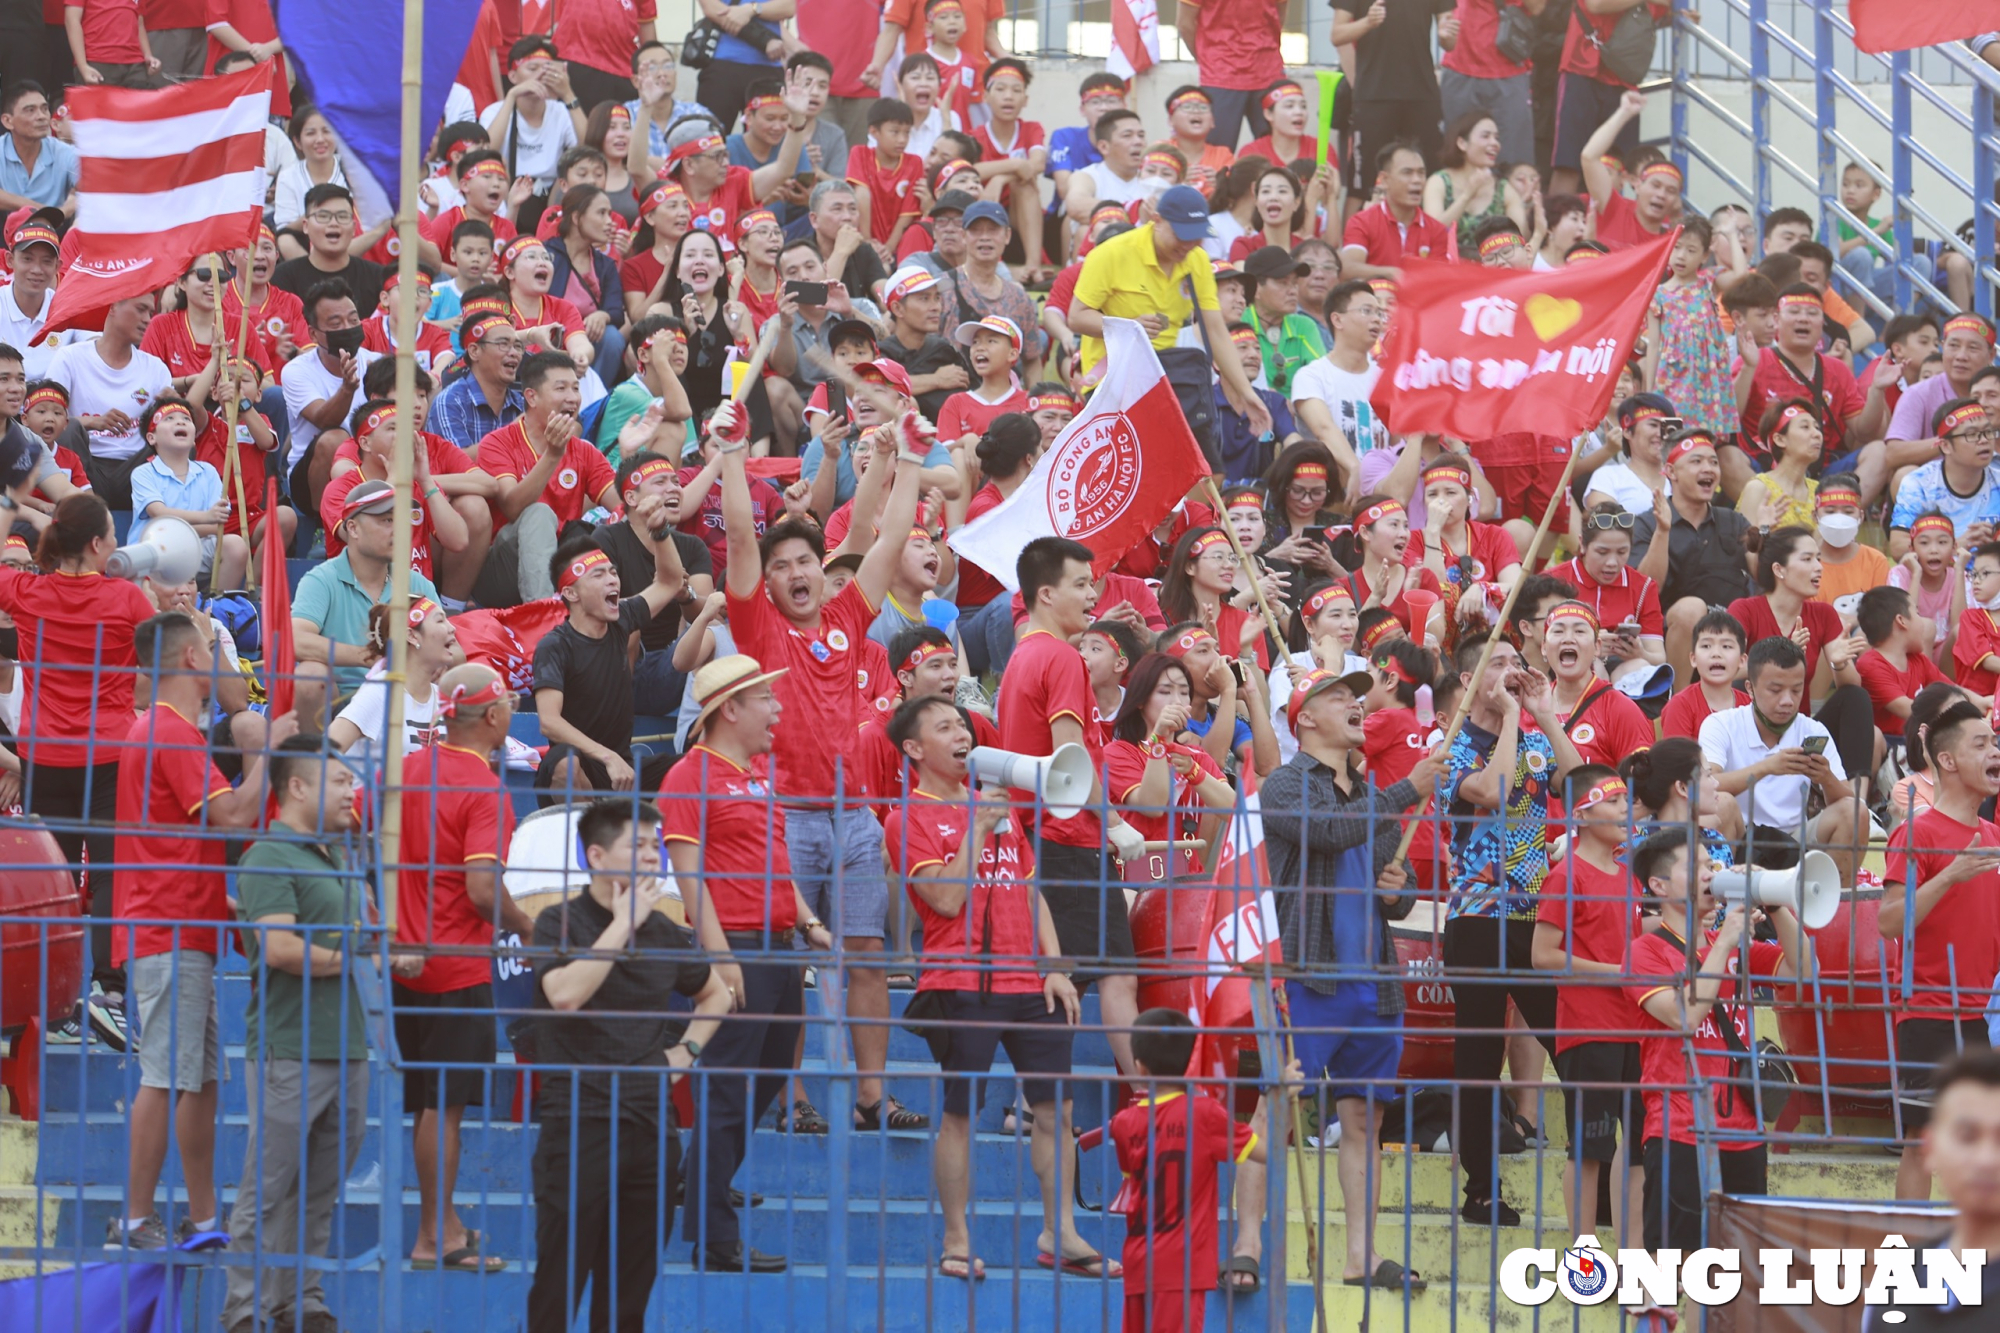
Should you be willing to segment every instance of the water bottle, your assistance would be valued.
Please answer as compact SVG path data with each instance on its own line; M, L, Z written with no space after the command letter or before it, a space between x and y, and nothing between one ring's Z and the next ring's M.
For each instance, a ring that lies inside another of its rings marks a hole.
M1414 705L1416 721L1419 727L1427 730L1435 724L1435 712L1432 688L1429 684L1421 684L1416 688Z

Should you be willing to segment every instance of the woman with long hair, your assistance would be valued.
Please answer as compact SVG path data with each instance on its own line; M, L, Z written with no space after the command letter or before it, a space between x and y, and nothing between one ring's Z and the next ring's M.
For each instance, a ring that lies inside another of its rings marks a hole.
M437 700L436 681L462 659L451 623L441 605L422 596L413 598L407 616L404 730L404 753L416 750L430 738ZM387 675L391 647L387 605L378 604L370 611L368 653L374 660L353 698L328 727L327 738L334 749L359 756L370 771L387 756L384 744L390 699Z
M1276 246L1289 252L1295 243L1311 234L1305 189L1297 174L1287 167L1275 164L1265 168L1258 178L1253 194L1255 227L1232 241L1229 257L1231 263L1240 263L1256 250L1265 246Z
M1455 228L1460 255L1469 259L1477 254L1476 234L1483 223L1497 217L1509 217L1526 237L1531 231L1527 205L1516 193L1512 184L1498 174L1501 140L1496 120L1483 110L1463 112L1448 128L1440 155L1441 167L1427 180L1422 201L1424 211L1447 226Z
M1412 637L1422 641L1426 635L1442 640L1442 584L1429 568L1407 566L1404 561L1410 540L1408 513L1401 502L1391 497L1372 496L1360 500L1352 529L1357 559L1346 580L1361 610L1379 606L1390 611ZM1412 624L1412 612L1405 595L1411 589L1426 590L1440 597L1423 624Z
M704 230L690 230L682 236L673 251L664 299L679 311L690 339L688 373L683 379L697 421L703 420L721 402L721 374L729 348L740 339L746 346L754 342L746 310L738 303L725 300L723 252L718 238Z
M1836 685L1862 685L1854 663L1863 650L1857 635L1843 633L1840 614L1832 605L1816 600L1821 578L1818 540L1810 528L1790 524L1766 532L1757 556L1756 581L1762 593L1735 601L1727 608L1745 628L1749 644L1774 635L1792 639L1804 652L1809 698L1822 700Z
M1148 841L1213 840L1224 815L1234 808L1235 794L1218 765L1186 727L1193 710L1193 683L1183 663L1164 653L1154 652L1142 656L1132 669L1104 756L1107 794ZM1127 866L1127 879L1199 878L1207 862L1206 850L1182 849L1149 856L1144 867Z
M1817 483L1808 472L1820 463L1824 436L1817 409L1807 397L1792 397L1770 403L1763 414L1758 431L1766 443L1771 463L1769 470L1752 476L1744 485L1735 507L1754 523L1759 522L1767 504L1776 503L1776 524L1799 527L1817 533Z
M651 183L637 201L638 226L631 239L629 252L619 267L629 322L640 320L654 304L670 300L666 292L675 273L674 259L680 241L692 227L692 206L684 189L675 180L664 179Z
M1905 761L1908 772L1893 785L1888 802L1888 823L1891 830L1931 808L1935 786L1929 760L1928 731L1941 714L1958 702L1971 700L1971 694L1959 685L1941 681L1925 685L1912 700L1910 714L1905 720L1905 735L1909 741L1905 749Z
M18 746L24 765L22 798L28 812L47 822L68 865L79 871L87 847L90 916L101 922L112 917L118 765L135 715L135 627L155 614L154 606L133 582L109 578L102 572L117 545L111 513L96 493L76 492L58 502L36 550L41 574L0 566L0 606L16 623L19 662L26 673ZM102 924L92 926L93 979L87 1007L89 1020L101 1037L124 1050L123 973L113 964L111 929Z
M1743 833L1741 809L1733 796L1720 790L1716 774L1707 770L1698 741L1685 737L1667 737L1626 757L1618 767L1630 791L1636 839L1660 828L1698 826L1711 856L1726 865L1734 865L1733 846L1739 842Z
M638 219L637 183L629 169L627 160L634 131L632 113L623 103L603 102L595 107L587 120L584 138L585 145L601 152L606 160L606 179L603 187L613 209L623 222L619 230L629 230Z
M1315 547L1327 545L1323 537L1317 540L1306 535L1309 528L1325 528L1344 524L1344 515L1328 507L1340 472L1329 449L1315 440L1300 440L1280 450L1265 478L1267 540L1275 547L1281 546L1297 535L1306 544L1287 552L1271 549L1271 558L1285 560L1317 575L1336 576L1343 573L1329 547L1323 556Z
M626 324L626 310L618 262L611 256L612 235L617 216L605 191L593 185L576 185L563 194L557 242L548 248L554 269L549 291L573 305L584 316L585 331L594 344L603 344ZM622 355L623 336L617 338L617 352ZM608 388L615 376L605 376Z
M1219 527L1204 525L1189 529L1175 544L1167 560L1158 598L1168 622L1197 622L1209 630L1226 657L1254 656L1261 670L1269 671L1270 660L1265 621L1253 598L1234 591L1240 562L1227 536Z
M1210 236L1201 243L1215 261L1222 262L1229 258L1234 242L1251 231L1257 216L1257 183L1263 172L1273 165L1270 159L1254 154L1240 156L1219 178L1210 196Z
M996 418L978 441L970 458L960 453L961 495L970 494L970 500L947 500L947 511L953 531L996 508L1024 484L1042 450L1042 433L1032 416L1011 411ZM1011 654L1015 637L1010 594L996 578L970 561L960 559L956 601L960 611L960 632L973 676L1001 671ZM980 476L985 479L975 492L973 485Z

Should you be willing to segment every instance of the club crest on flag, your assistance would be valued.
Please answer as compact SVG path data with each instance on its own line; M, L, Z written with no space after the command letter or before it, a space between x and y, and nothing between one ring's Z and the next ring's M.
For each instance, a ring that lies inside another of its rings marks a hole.
M1056 452L1049 495L1050 518L1060 532L1074 540L1087 542L1102 531L1124 511L1138 488L1143 469L1143 458L1132 422L1121 412L1113 411L1087 417L1082 429L1069 435Z

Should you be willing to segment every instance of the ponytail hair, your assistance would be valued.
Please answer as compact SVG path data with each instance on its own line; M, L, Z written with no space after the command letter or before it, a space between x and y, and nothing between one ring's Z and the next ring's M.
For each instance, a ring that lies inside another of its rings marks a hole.
M1672 800L1675 784L1685 784L1692 790L1702 770L1703 761L1699 743L1688 737L1668 737L1627 756L1620 765L1620 772L1634 798L1650 812L1658 812Z
M113 532L111 513L107 505L95 492L83 491L68 495L55 506L51 522L43 532L36 553L37 563L44 572L54 572L64 561L79 559L85 555L93 542L106 537Z

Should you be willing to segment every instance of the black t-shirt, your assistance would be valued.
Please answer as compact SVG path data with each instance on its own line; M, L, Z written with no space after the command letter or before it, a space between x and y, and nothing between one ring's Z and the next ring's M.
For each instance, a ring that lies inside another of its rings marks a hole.
M20 486L33 476L41 454L41 441L17 421L0 420L0 487L11 489ZM6 535L4 528L10 525L14 516L10 511L6 516L8 524L0 524L0 538Z
M850 296L871 300L875 299L875 284L886 281L888 274L879 256L872 245L862 244L845 262L841 279Z
M578 1011L555 1012L541 983L552 972L574 960L573 951L587 950L612 923L611 911L585 891L544 909L536 920L532 942L539 955L535 960L536 1064L545 1066L600 1065L650 1070L667 1068L666 1048L676 1043L685 1029L686 1015L667 1012L673 995L694 996L707 984L709 965L695 957L692 936L656 911L637 925L633 949L615 962L599 988ZM613 1118L611 1072L582 1072L572 1105L569 1075L555 1068L542 1074L536 1115L541 1122ZM664 1078L651 1075L618 1078L616 1115L654 1127L673 1116Z
M1384 0L1386 15L1384 23L1356 41L1355 95L1364 101L1412 101L1433 99L1439 94L1432 56L1431 30L1435 16L1453 11L1457 0ZM1366 17L1372 0L1336 0L1332 7L1353 21Z
M599 547L611 556L623 589L643 588L653 581L655 570L654 556L626 519L598 528L595 535ZM683 623L683 607L678 604L671 604L649 622L640 634L642 647L649 652L671 648ZM706 543L699 538L674 529L671 535L685 571L690 578L699 575L713 577L713 561Z
M309 290L319 282L338 278L346 282L353 296L357 312L364 320L375 313L388 270L383 266L358 258L350 258L345 270L329 271L314 267L309 255L281 262L272 273L270 284L303 300Z
M592 638L579 632L566 620L547 633L536 646L533 665L533 689L555 689L563 692L562 718L593 741L626 757L630 753L634 712L633 686L628 647L629 634L642 631L652 618L643 597L629 597L620 602L619 622L601 638Z
M957 365L966 370L969 383L976 383L976 377L972 377L969 365L950 342L937 335L929 335L917 349L907 349L892 335L882 339L879 344L880 354L902 365L912 378L932 374L947 365ZM937 389L917 396L920 412L933 423L938 419L944 402L955 390Z

